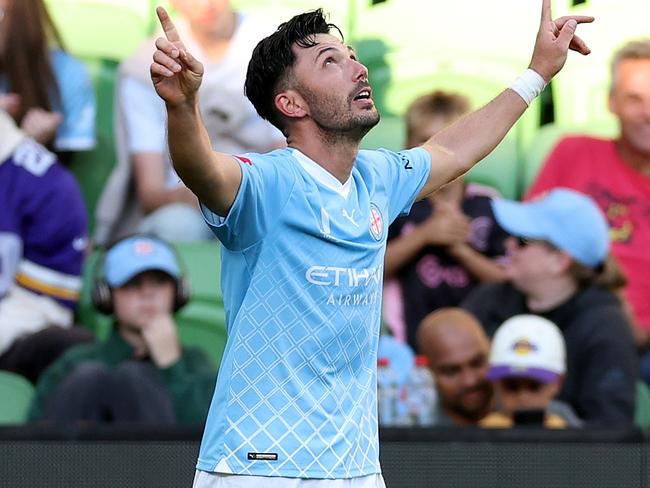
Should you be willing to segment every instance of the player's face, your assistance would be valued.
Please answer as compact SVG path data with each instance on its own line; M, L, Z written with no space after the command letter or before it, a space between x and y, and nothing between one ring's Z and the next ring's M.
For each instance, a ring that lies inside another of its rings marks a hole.
M559 382L546 383L542 383L533 379L512 377L501 379L495 382L495 388L498 393L502 407L505 413L512 414L517 410L530 409L546 409L550 403L559 392Z
M351 135L359 134L359 139L379 121L379 115L372 99L372 92L368 79L368 69L358 61L353 50L334 36L327 34L317 34L316 39L317 45L309 48L293 47L297 58L293 68L297 85L296 89L307 104L308 115L320 129L328 133Z
M155 317L162 314L170 314L173 309L175 290L175 284L172 278L165 273L158 271L147 271L138 275L121 287L115 288L112 292L115 314L121 333L130 344L137 348L143 340L141 336L141 330Z
M475 337L463 334L459 334L459 337L451 338L439 347L435 360L431 363L431 368L434 373L437 389L442 403L446 410L454 413L470 422L475 422L488 412L492 397L492 386L486 378L488 363L488 351L486 345L480 343Z
M620 62L616 70L609 101L610 109L619 119L622 139L637 151L650 156L650 59L628 59Z

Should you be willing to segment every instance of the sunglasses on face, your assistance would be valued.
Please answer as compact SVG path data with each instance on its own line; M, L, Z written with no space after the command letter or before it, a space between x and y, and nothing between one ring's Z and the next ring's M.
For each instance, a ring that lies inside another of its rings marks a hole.
M541 239L533 239L520 236L516 236L517 243L519 247L523 248L533 244L542 245L552 250L557 250L556 246L549 242Z
M532 379L524 378L504 378L502 381L502 385L505 391L512 393L517 393L523 390L526 390L532 392L539 392L543 388L544 384L538 381Z
M519 247L525 247L532 243L532 240L524 237L519 236L519 237L515 238L517 239L517 243Z

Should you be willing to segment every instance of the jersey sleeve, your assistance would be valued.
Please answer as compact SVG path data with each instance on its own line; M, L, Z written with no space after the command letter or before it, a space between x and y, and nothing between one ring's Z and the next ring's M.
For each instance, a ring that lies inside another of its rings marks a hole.
M394 152L382 149L378 150L377 167L378 174L388 195L389 215L389 222L393 222L398 216L408 214L417 196L427 181L431 166L431 156L424 148L415 148L398 152Z
M76 151L92 149L95 145L95 131L96 105L94 89L85 67L82 62L62 52L53 54L53 64L59 87L62 104L61 110L63 114L63 120L57 131L55 142L55 149L62 151Z
M243 156L233 156L241 167L242 177L239 189L230 211L225 217L217 215L201 202L201 208L204 218L215 234L227 249L240 252L256 243L272 230L290 197L296 179L293 170L287 167L286 162L277 152L284 153L286 159L286 151L282 150L264 155L258 154L247 154Z

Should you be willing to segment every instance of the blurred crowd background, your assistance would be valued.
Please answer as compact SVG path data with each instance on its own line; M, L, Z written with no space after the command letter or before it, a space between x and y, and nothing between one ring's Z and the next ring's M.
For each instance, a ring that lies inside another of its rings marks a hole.
M121 422L201 424L205 418L227 333L220 283L220 247L203 222L195 198L174 173L166 150L164 108L150 84L148 68L159 28L154 8L161 3L171 11L187 46L207 67L199 105L215 149L240 155L283 147L282 134L257 116L242 92L247 63L255 43L295 13L322 6L367 67L381 121L364 139L362 148L399 150L417 145L501 92L528 66L539 21L541 0L329 0L325 6L313 0L0 0L0 357L1 423ZM569 13L595 15L596 21L579 29L593 53L586 57L571 53L564 69L546 88L495 151L465 176L442 189L391 225L385 263L384 317L378 360L379 422L387 426L473 425L494 428L536 423L550 428L629 425L650 426L650 219L650 4L645 0L553 0L554 18Z

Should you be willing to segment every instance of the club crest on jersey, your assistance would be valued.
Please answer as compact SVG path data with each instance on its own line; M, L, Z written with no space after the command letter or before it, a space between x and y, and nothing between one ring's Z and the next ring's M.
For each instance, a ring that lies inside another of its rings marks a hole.
M380 241L383 235L384 227L384 223L383 218L381 212L377 206L373 203L371 203L369 225L369 230L371 235L376 241Z

